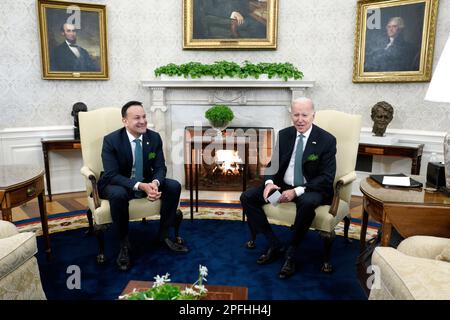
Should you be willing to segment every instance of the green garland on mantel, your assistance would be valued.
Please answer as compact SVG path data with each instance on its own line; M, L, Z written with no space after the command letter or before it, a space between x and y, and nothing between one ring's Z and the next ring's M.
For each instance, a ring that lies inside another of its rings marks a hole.
M233 77L242 78L240 79L251 77L258 79L261 75L266 74L270 80L274 77L282 78L286 81L293 78L295 80L303 78L303 73L296 68L293 64L287 62L283 63L267 63L263 62L255 64L245 60L242 66L234 62L224 61L217 61L212 64L205 64L198 62L190 62L179 65L171 63L157 68L154 71L155 76L159 76L163 74L170 76L184 76L184 78L200 78L204 76L211 76L215 78Z

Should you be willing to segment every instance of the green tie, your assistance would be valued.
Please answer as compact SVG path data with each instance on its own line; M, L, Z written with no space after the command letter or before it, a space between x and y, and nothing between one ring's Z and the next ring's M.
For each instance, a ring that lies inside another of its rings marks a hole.
M134 141L136 145L135 148L135 165L134 163L135 171L135 179L140 182L143 181L143 156L141 144L140 139L135 139Z
M298 140L296 148L295 158L294 167L294 185L295 187L303 185L302 161L303 153L303 139L304 135L300 133Z

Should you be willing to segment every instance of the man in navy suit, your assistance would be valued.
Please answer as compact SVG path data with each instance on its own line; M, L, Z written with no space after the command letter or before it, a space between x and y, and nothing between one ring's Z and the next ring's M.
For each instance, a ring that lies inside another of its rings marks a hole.
M249 225L253 233L261 233L268 239L269 249L257 259L257 264L266 264L272 262L282 255L283 250L279 240L275 235L262 208L268 201L269 193L277 189L281 192L280 203L292 201L296 203L296 214L291 241L285 255L285 261L278 276L283 279L290 277L295 271L294 255L302 238L308 231L315 216L315 210L319 205L330 204L334 194L333 186L336 170L336 140L333 135L313 124L315 114L313 102L307 98L300 98L293 101L291 108L291 117L294 125L280 131L271 161L266 169L264 185L245 191L240 198L244 213L248 218ZM253 241L249 241L246 247L251 248L255 247Z
M50 67L51 71L90 72L95 72L100 71L98 64L93 60L87 51L76 43L77 39L77 32L73 24L66 23L61 26L61 35L65 37L65 41L59 45L51 52Z
M112 219L117 226L120 240L120 251L117 261L120 270L128 270L130 266L130 244L128 238L128 225L129 221L128 202L134 198L146 198L150 201L161 200L159 240L167 246L170 250L183 253L189 251L186 247L169 239L169 228L174 226L176 214L181 192L181 186L179 182L165 177L167 171L163 151L163 144L159 134L147 129L147 119L142 103L137 101L130 101L122 107L122 120L125 127L111 133L104 137L102 152L102 159L104 171L101 175L98 184L100 197L109 200Z

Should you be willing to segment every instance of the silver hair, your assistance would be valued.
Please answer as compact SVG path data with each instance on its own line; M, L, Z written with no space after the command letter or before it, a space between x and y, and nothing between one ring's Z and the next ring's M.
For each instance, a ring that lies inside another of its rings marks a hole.
M399 17L391 17L393 18L389 19L388 24L392 22L395 22L401 30L402 29L405 27L405 26L403 18Z
M295 99L294 99L291 104L291 108L297 103L304 103L306 102L311 104L313 112L314 111L315 111L314 103L313 102L310 98L304 97L300 97Z

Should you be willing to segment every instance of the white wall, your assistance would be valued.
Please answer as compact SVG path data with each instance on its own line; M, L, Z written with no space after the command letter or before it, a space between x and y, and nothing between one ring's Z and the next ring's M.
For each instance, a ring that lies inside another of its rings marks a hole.
M110 78L108 81L77 81L41 80L40 49L36 5L36 0L1 0L0 5L0 101L0 128L63 125L69 125L73 122L70 115L71 107L76 101L83 101L92 109L108 106L120 106L130 99L137 99L149 103L149 95L140 85L139 80L152 78L155 67L171 62L180 63L192 60L207 62L225 59L241 62L247 59L254 62L267 61L291 61L303 71L306 79L316 80L316 85L311 95L319 109L332 107L343 111L362 114L364 118L363 126L371 126L370 109L377 101L386 100L395 107L395 116L389 128L447 131L450 118L450 108L434 103L424 103L423 98L429 83L369 84L352 84L352 72L356 10L356 0L280 0L279 15L278 49L274 51L232 51L182 50L182 0L136 0L131 1L115 0L84 0L79 2L106 4ZM435 48L435 65L450 31L450 1L440 1Z

